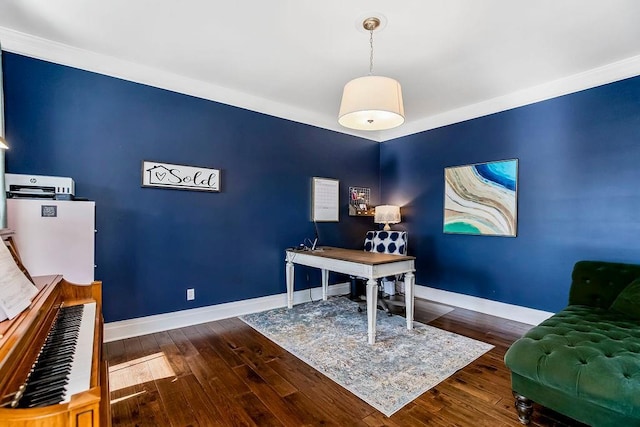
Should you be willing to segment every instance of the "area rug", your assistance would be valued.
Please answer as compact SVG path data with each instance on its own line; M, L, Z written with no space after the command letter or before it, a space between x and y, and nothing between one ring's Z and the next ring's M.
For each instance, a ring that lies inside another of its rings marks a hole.
M283 308L242 316L242 320L271 340L348 390L387 416L391 415L425 392L490 350L493 346L476 340L416 322L413 330L406 330L406 318L396 315L389 317L383 311L378 311L376 342L373 346L367 343L367 312L358 312L358 304L343 297L335 297L327 300L296 305L291 309Z

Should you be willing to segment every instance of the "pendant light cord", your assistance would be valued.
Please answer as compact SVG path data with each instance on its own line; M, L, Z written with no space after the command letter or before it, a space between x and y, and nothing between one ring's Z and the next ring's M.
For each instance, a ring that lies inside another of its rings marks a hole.
M369 39L370 45L370 61L369 74L371 77L373 70L374 55L373 46L373 28L369 30L370 32L370 41Z

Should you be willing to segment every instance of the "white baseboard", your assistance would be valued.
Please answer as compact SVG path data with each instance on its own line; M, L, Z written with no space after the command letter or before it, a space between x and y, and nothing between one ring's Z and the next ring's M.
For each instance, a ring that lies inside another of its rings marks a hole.
M107 323L104 329L104 341L108 342L198 324L286 306L286 293L281 294L198 308ZM416 297L487 314L532 325L536 325L555 313L548 312L494 301L418 285L414 288ZM322 299L321 287L316 287L306 290L294 292L294 304ZM328 295L344 295L350 293L350 284L346 282L329 286Z
M414 293L417 297L440 303L470 310L527 324L535 326L553 315L554 313L495 301L424 286L416 285Z
M106 323L104 329L104 342L108 342L192 325L253 313L287 306L286 293L281 294L222 304L215 305L144 317ZM318 300L322 298L322 292L320 287L294 292L294 304L304 303L313 300ZM350 294L350 282L329 285L328 295L339 295Z

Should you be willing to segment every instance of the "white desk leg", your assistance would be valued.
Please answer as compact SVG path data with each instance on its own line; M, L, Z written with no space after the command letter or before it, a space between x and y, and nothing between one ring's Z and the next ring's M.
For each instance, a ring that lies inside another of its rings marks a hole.
M373 279L369 279L367 282L366 291L367 310L368 324L368 344L375 344L376 326L377 305L378 293L378 285L377 281Z
M286 266L286 275L287 297L287 305L289 309L292 308L293 304L294 279L294 265L291 261L287 261Z
M326 301L327 299L328 287L328 283L329 271L325 269L321 269L322 283L322 299Z
M407 272L409 273L405 273L404 282L405 280L405 297L406 313L407 329L413 329L414 307L414 289L415 277L412 272Z

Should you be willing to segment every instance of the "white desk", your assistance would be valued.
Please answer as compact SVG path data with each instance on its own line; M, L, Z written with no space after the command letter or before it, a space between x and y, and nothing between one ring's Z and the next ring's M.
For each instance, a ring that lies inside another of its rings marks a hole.
M415 257L409 256L376 253L357 250L327 247L312 251L286 250L286 276L288 309L293 307L294 278L294 264L320 268L322 273L322 292L323 300L327 300L328 278L328 272L332 271L367 279L366 293L368 326L368 341L370 345L375 342L378 289L377 279L404 273L407 329L413 329L414 301L414 265Z

